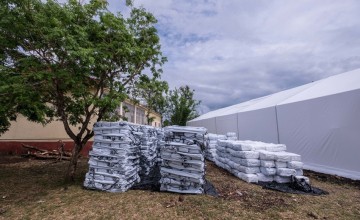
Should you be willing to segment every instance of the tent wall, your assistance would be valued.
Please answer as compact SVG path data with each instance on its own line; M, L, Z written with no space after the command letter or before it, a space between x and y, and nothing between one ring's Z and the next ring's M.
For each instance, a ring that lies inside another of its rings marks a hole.
M251 111L241 112L237 114L238 116L238 135L240 140L251 140L267 142L272 143L278 143L278 136L276 116L276 108L274 107L267 108Z
M334 174L360 180L360 103L359 99L360 95L360 90L354 90L354 91L337 94L314 99L282 104L277 107L280 142L286 144L289 151L302 155L303 161L308 169L330 174Z
M228 132L234 132L238 133L237 130L238 129L237 122L237 114L232 114L230 115L220 116L216 117L216 128L217 134L225 134Z
M248 101L207 113L189 122L190 125L203 126L209 129L209 132L223 134L230 131L238 133L238 138L242 140L248 139L250 140L277 143L283 143L287 145L288 151L301 154L306 168L312 170L356 179L360 179L360 68L346 73L336 75L298 87Z
M187 123L188 126L201 127L205 127L209 133L217 133L216 129L216 125L215 118L210 118L208 119L201 120L195 121L191 121Z

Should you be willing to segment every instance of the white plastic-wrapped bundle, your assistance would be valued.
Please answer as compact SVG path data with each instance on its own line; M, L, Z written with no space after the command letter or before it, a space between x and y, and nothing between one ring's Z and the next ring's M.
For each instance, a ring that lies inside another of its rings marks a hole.
M215 147L216 151L215 162L216 165L231 172L231 167L229 171L229 165L227 164L228 162L227 157L228 159L229 155L227 151L227 146L229 142L228 140L224 139L218 139L216 144Z
M269 143L268 145L267 143L265 150L273 152L279 152L286 151L287 147L286 149L286 145L282 144L275 144Z
M275 175L274 177L274 181L278 183L286 183L291 182L291 177L286 177Z
M264 151L260 151L261 166L261 171L264 175L269 177L269 180L273 177L273 180L279 183L286 183L291 181L291 176L302 176L302 167L304 163L300 162L301 158L300 155L283 151L277 151L279 150L286 149L286 146L278 145L268 145L272 147L271 151L266 150ZM268 179L262 178L266 181ZM269 149L271 148L266 148Z
M204 149L206 129L204 128L190 127L170 126L164 128L166 143L160 148L161 163L160 172L161 176L160 183L161 185L160 190L181 193L201 194L204 193L205 174Z
M276 168L287 168L288 164L288 163L285 162L275 161L275 164Z
M259 167L249 167L238 165L236 166L235 166L237 170L237 171L248 174L255 174L260 172L260 171Z
M221 135L209 133L205 136L206 140L205 147L205 158L211 161L215 162L216 150L217 140L226 140L226 136L225 135Z
M138 132L138 126L127 122L97 122L94 126L94 130L95 136L92 150L89 153L89 170L85 178L84 185L86 188L102 190L113 192L124 192L141 180L138 174L139 171L140 155L140 143L136 138L134 132Z
M255 151L231 151L231 153L230 154L237 157L244 159L258 159L259 157L259 152Z
M261 160L275 160L276 158L275 152L270 152L265 150L261 150L260 152L259 150L259 155Z
M272 168L270 167L275 167L275 162L272 160L261 160L261 166L263 167Z
M165 135L164 130L160 128L156 128L157 140L157 144L156 148L157 154L157 164L159 165L161 162L160 150L162 146L164 146L166 142L165 141Z
M297 161L301 161L301 157L300 155L288 152L274 152L276 159L276 161L281 162L286 162Z
M234 132L227 132L226 134L227 140L237 140L237 134Z
M152 169L156 166L158 153L157 151L158 145L158 135L157 130L153 127L144 125L140 125L142 126L139 126L138 139L139 139L141 143L140 148L140 177L142 178L145 176L149 175Z
M296 175L296 171L295 169L283 168L278 168L276 172L277 174L277 175L285 177L295 176Z
M302 169L303 167L303 163L299 161L291 161L287 163L287 167L291 169Z
M270 182L274 181L274 176L272 175L266 175L262 173L258 173L256 174L258 178L259 183L260 182Z
M218 140L216 147L216 151L217 155L215 163L219 166L227 170L246 182L255 182L259 181L264 182L268 182L275 181L279 183L285 183L291 181L291 176L303 176L301 156L297 154L286 152L286 146L282 144L276 144L245 140L246 141L224 140ZM252 176L256 173L256 177Z
M225 169L234 175L243 180L247 182L257 182L258 178L256 174L260 172L259 168L260 164L259 156L259 152L252 151L252 146L248 145L246 142L242 142L234 140L219 140L216 147L217 151L217 155L215 163L219 166Z
M229 146L232 150L237 151L250 151L254 150L253 147L253 145L247 141L233 141L233 143L232 141L230 145L229 143Z
M276 168L272 168L260 167L260 170L262 174L269 176L275 175L277 171L277 170Z

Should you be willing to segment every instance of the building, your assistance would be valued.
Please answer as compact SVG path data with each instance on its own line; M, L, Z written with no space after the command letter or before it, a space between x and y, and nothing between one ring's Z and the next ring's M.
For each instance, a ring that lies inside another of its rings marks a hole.
M73 145L73 141L69 138L64 129L62 121L54 121L44 126L42 124L28 121L23 115L19 115L16 122L12 122L10 129L0 136L0 154L19 154L26 153L21 144L26 144L49 150L56 149L59 145L58 141L61 140L65 143L65 149L67 150L71 149ZM119 113L127 118L127 121L138 124L147 124L147 120L146 116L147 110L145 106L141 105L136 105L129 101L124 101L118 109ZM154 119L151 125L155 127L161 127L161 114L151 112L150 115ZM83 149L82 154L86 156L91 147L93 140L92 138ZM76 127L72 127L73 131L77 129ZM91 123L95 123L95 118Z
M118 110L120 115L124 116L127 120L128 121L133 123L145 125L147 124L147 120L146 116L147 112L147 108L143 105L140 104L136 105L129 101L122 102ZM151 124L149 125L156 127L161 127L161 115L157 113L151 111L150 116L153 120Z

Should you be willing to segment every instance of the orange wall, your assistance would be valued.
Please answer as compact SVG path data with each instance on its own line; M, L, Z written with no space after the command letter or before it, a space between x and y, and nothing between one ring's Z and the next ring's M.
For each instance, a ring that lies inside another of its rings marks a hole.
M54 121L44 126L41 124L28 121L23 115L19 115L16 122L12 122L9 130L0 136L0 154L9 154L7 153L21 154L25 152L23 148L21 147L21 143L27 143L27 144L39 147L43 147L50 150L53 149L57 149L58 145L57 141L61 140L66 144L66 149L71 149L72 145L72 140L68 136L65 131L62 121ZM160 121L161 119L159 114L152 113L150 115L155 117L154 123L153 121L152 126L155 126L155 121L158 128L161 124ZM86 154L91 147L91 144L87 144L87 148L82 152ZM96 123L94 118L88 128L92 129L93 123ZM74 127L70 128L75 132L73 133L77 133L78 128ZM92 143L93 139L88 142Z
M65 144L65 149L71 150L73 145L73 141L67 135L61 121L55 121L50 123L45 126L41 124L28 121L25 117L19 115L16 122L12 122L9 130L0 136L0 154L21 154L26 153L26 150L22 147L22 143L38 147L49 150L57 149L59 145L57 141L62 140ZM90 148L92 144L92 138L86 146L86 147L82 152L83 155L87 155ZM72 130L76 132L76 128L72 126Z

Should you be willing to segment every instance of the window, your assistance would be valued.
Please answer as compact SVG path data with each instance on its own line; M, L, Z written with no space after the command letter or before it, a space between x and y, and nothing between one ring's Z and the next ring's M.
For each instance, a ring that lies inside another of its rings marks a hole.
M126 117L128 122L133 122L134 124L134 113L135 109L134 105L132 105L127 103L123 103L123 109L124 107L123 113L124 111L124 116Z
M146 124L147 122L145 115L145 111L143 109L139 108L137 108L136 111L136 123L141 124Z

